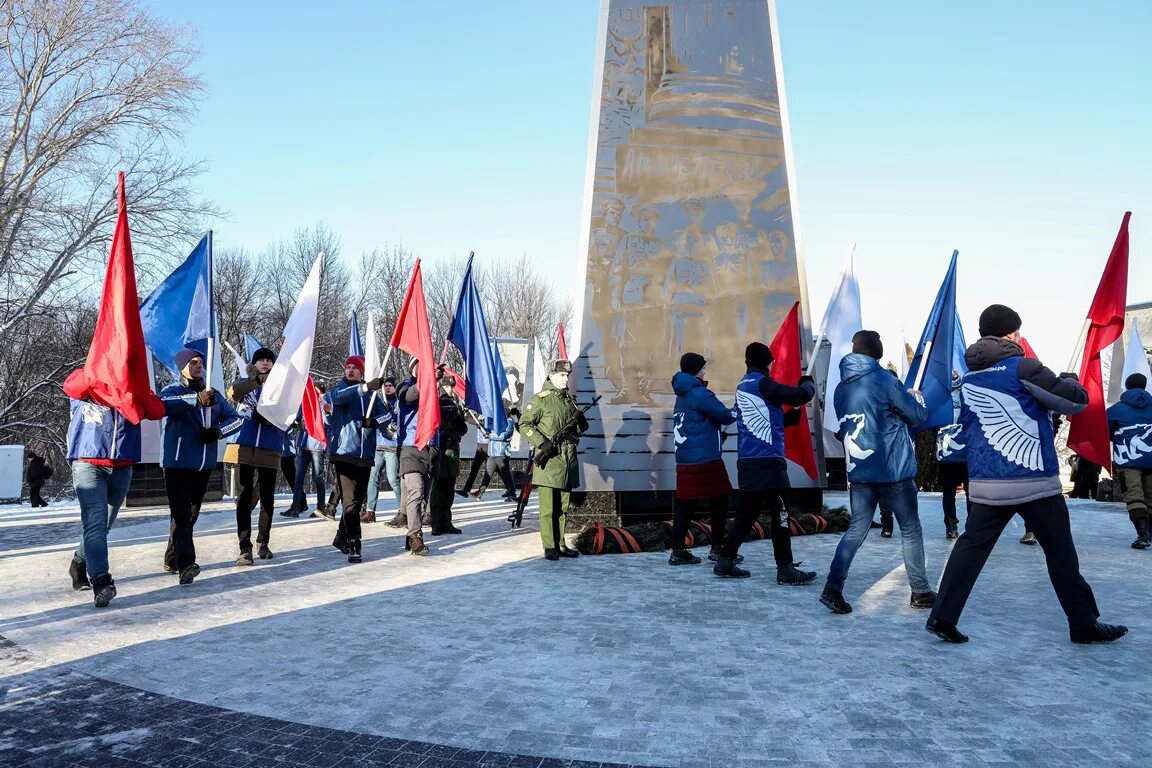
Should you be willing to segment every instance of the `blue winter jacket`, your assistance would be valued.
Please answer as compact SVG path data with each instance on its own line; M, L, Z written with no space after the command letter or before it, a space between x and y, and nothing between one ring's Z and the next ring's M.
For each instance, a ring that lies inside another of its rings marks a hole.
M72 398L70 402L71 418L67 436L68 460L99 459L139 462L141 457L141 427L129 421L116 409L87 400L79 400Z
M380 399L384 401L386 407L391 417L389 426L378 428L376 438L376 449L396 451L398 443L398 432L397 399L395 395L390 398L384 398L382 394Z
M917 469L914 447L910 430L927 420L928 412L922 401L907 391L897 377L879 365L878 361L866 355L851 352L840 361L841 381L835 389L833 399L835 412L839 421L837 436L844 444L849 481L853 483L893 483L915 477Z
M228 390L228 398L236 404L236 411L243 420L236 441L238 445L260 448L282 454L285 448L286 433L259 415L258 408L262 385L254 379L248 378L234 383Z
M405 446L414 447L418 424L419 392L416 379L410 379L400 385L397 390L398 403L397 412L399 426L398 430L399 446ZM439 446L439 429L428 442L428 446Z
M1126 390L1122 395L1120 401L1107 409L1107 415L1111 436L1113 461L1116 467L1128 469L1152 469L1152 396L1146 388L1135 388Z
M175 469L209 470L217 466L217 439L206 443L200 441L200 431L206 427L217 427L225 438L239 431L242 420L228 401L217 391L215 404L209 409L201 408L197 402L198 391L189 387L183 382L168 385L159 395L164 402L167 414L163 427L162 469Z
M488 452L490 457L497 458L508 457L510 453L510 444L515 431L515 422L512 418L508 418L505 430L500 433L485 433L487 437L489 444Z
M353 384L342 378L329 392L332 404L332 411L327 426L328 454L334 458L344 458L370 464L374 463L377 429L385 427L393 418L378 394L369 414L368 406L372 398L371 392L361 383ZM378 421L378 428L364 428L361 421L369 415Z
M721 428L736 421L736 417L698 377L681 371L672 377L672 387L677 396L673 414L675 457L676 463L689 465L713 462L721 459Z

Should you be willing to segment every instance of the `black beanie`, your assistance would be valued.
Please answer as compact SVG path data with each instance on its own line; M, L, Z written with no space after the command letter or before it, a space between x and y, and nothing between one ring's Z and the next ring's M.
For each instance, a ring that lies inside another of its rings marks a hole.
M1126 378L1124 383L1126 390L1131 389L1143 389L1147 388L1147 379L1145 375L1140 373L1133 373Z
M852 353L863 354L878 360L883 356L883 345L880 336L876 331L868 330L860 330L853 335L852 340Z
M692 352L683 354L680 360L680 370L695 377L706 366L706 360L702 355Z
M752 342L746 347L745 354L745 362L748 367L757 368L767 368L772 364L774 357L769 347L759 342Z
M265 347L261 347L254 352L250 362L253 364L261 360L269 360L275 363L276 355L271 349Z
M1019 330L1022 324L1020 316L1013 310L1005 305L993 304L986 308L981 314L979 320L979 332L982 337L992 336L997 337L1006 336Z

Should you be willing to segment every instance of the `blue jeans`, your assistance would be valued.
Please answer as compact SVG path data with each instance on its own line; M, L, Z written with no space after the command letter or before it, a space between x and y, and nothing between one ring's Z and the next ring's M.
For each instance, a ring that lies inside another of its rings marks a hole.
M867 536L879 501L882 497L892 509L901 533L904 563L912 592L922 593L931 591L926 573L923 537L917 509L917 489L913 478L893 483L852 484L850 490L851 524L839 542L830 569L826 584L830 588L842 592L849 569L857 551Z
M78 460L72 462L73 482L80 507L83 536L74 558L86 564L89 578L94 579L109 573L107 536L126 497L132 475L132 467L102 467Z
M296 457L296 465L293 506L303 513L307 508L307 495L305 491L305 482L309 469L311 470L316 493L317 502L316 507L321 508L325 502L325 454L321 451L315 451L300 449Z
M390 487L399 499L400 482L398 468L398 458L396 450L376 450L367 492L367 507L369 511L375 512L377 507L377 499L379 492L379 478L382 467L386 473Z

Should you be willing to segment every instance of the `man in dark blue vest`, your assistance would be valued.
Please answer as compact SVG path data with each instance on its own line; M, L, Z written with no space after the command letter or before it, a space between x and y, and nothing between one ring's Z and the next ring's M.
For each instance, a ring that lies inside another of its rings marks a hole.
M1146 549L1152 546L1152 532L1149 519L1149 508L1152 504L1152 396L1147 389L1147 377L1140 373L1132 373L1125 381L1125 390L1119 402L1108 408L1107 413L1111 436L1114 473L1123 488L1123 498L1131 520L1137 531L1137 537L1131 546L1135 549Z
M1049 576L1069 623L1072 643L1110 642L1124 636L1128 628L1101 623L1093 592L1080 573L1067 507L1062 492L1050 411L1071 416L1085 409L1089 396L1072 373L1057 375L1033 358L1025 358L1019 344L1021 320L1017 313L1004 305L991 305L980 315L980 338L964 354L969 370L961 385L963 438L968 452L970 504L966 528L955 544L941 581L938 598L925 628L947 642L962 643L969 639L955 626L977 578L1010 518L1019 513L1045 552Z
M750 572L737 566L742 559L737 552L762 510L767 508L771 521L770 531L777 568L777 583L784 585L803 585L815 580L816 573L799 570L793 562L786 499L790 487L784 450L784 423L799 418L800 411L791 409L786 415L782 406L798 407L811 401L816 391L811 377L802 377L795 388L772 380L769 370L774 358L770 349L762 343L754 342L747 346L745 353L747 372L737 387L735 412L738 426L738 453L737 470L740 495L736 517L725 536L723 553L717 556L714 574L729 578L746 578Z

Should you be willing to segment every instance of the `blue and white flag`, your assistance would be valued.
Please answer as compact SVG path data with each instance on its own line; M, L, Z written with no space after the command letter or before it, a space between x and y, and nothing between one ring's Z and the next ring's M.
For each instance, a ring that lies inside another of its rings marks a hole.
M248 361L251 361L253 356L258 349L265 348L263 344L251 334L245 333L244 334L245 353Z
M473 256L471 253L458 299L455 314L446 339L458 349L464 360L464 376L467 382L464 403L466 407L483 415L486 429L496 433L503 432L508 424L501 395L506 386L506 374L499 356L494 351L486 324L480 298L473 279Z
M215 320L212 297L212 233L208 232L188 256L140 305L141 322L146 344L163 364L178 377L179 373L175 366L175 355L188 347L199 351L205 361L209 360L209 339L214 337Z
M957 338L959 327L956 309L956 273L958 252L954 250L948 270L939 291L918 344L905 381L905 387L921 390L929 414L928 418L916 431L946 426L954 422L952 391L955 382L966 373L963 362L963 336L961 331L958 345Z
M364 356L364 348L362 344L355 312L350 312L351 318L351 323L348 352L348 356Z

